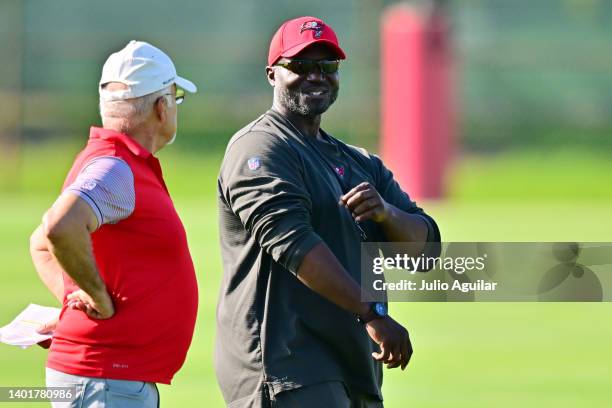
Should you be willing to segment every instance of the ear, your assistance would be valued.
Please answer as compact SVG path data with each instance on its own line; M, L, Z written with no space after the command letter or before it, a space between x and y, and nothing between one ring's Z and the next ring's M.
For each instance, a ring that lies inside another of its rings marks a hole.
M266 76L269 83L273 88L275 85L275 76L276 72L274 68L271 66L267 66L266 69Z
M164 123L167 119L167 102L166 98L162 96L162 97L158 98L154 105L154 110L156 115L160 122Z

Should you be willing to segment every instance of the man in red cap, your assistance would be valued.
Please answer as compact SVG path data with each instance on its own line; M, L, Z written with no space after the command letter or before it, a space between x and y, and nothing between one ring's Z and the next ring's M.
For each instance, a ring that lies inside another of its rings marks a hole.
M360 283L360 250L362 241L439 242L440 235L434 220L412 202L377 156L334 139L320 127L321 117L337 98L339 86L339 63L345 56L331 27L317 17L302 17L284 22L271 41L266 71L268 81L275 91L272 108L234 135L228 145L218 180L220 233L224 271L217 313L216 372L225 399L229 407L381 407L382 363L389 368L406 367L413 351L407 330L388 315L385 302L362 302Z

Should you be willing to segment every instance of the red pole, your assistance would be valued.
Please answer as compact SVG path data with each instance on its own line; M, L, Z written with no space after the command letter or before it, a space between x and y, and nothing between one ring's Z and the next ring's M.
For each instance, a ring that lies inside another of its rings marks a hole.
M451 76L452 62L450 57L449 34L447 18L439 7L435 7L428 13L404 5L390 7L383 16L381 39L381 60L382 130L381 151L384 159L404 189L415 199L444 197L444 181L445 171L450 161L455 130L452 106L452 80Z

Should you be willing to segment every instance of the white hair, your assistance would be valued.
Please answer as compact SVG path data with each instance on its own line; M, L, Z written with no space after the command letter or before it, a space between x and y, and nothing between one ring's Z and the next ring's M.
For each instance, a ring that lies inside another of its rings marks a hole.
M146 119L154 103L161 97L165 95L171 94L171 86L160 90L140 97L121 100L109 100L103 96L104 90L101 90L99 102L99 110L103 126L106 127L109 121L116 122L112 125L116 130L125 133L129 133L129 130L142 124Z

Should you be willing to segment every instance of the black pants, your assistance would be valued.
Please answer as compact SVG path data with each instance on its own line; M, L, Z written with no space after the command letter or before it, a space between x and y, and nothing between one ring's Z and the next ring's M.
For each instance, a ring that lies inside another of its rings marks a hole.
M337 381L330 381L299 388L294 390L286 391L275 395L270 405L274 408L310 408L315 407L338 408L383 408L383 403L376 397L367 395L357 396L350 396L343 382Z

